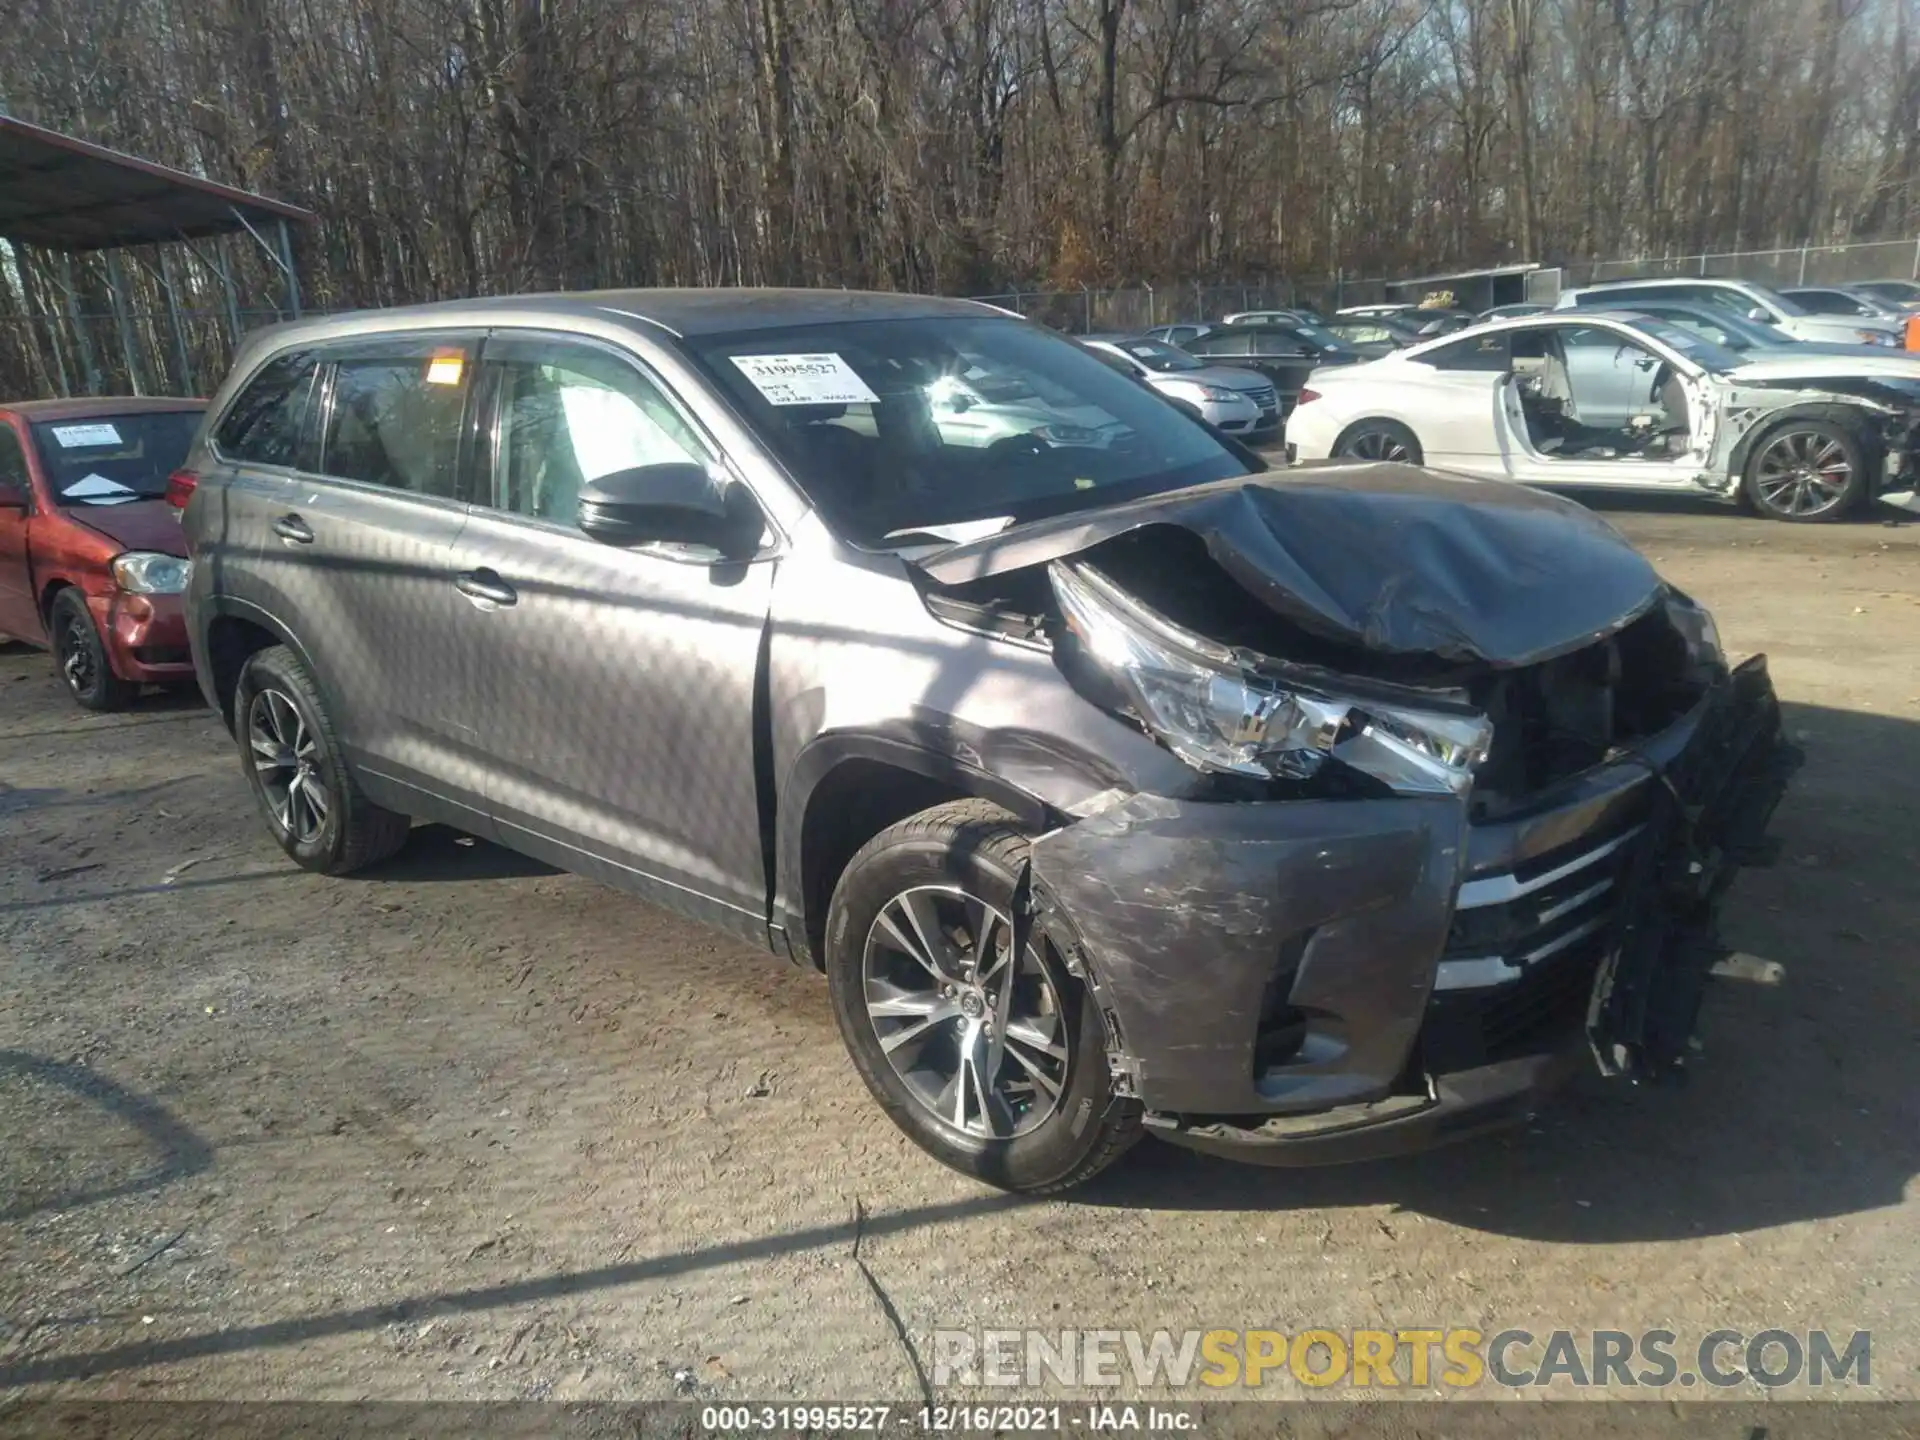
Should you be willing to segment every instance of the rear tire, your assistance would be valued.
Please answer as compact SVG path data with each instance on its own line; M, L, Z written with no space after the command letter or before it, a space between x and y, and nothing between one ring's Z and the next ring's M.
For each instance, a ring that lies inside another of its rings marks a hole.
M986 802L969 799L936 806L880 832L855 855L837 885L827 918L826 971L836 1019L859 1072L881 1107L915 1143L949 1167L1006 1190L1035 1193L1065 1190L1093 1176L1123 1154L1140 1135L1140 1107L1115 1095L1102 1017L1052 941L1036 927L1022 959L1011 956L1014 891L1027 859L1028 841L1007 813Z
M1397 422L1384 419L1370 419L1356 423L1340 436L1331 452L1334 457L1347 457L1375 461L1419 465L1424 463L1424 454L1418 439L1410 429Z
M1869 483L1865 448L1854 432L1832 421L1789 420L1756 441L1747 457L1742 490L1746 501L1761 517L1795 523L1830 523L1843 518L1861 502Z
M58 592L49 614L49 631L56 662L74 700L83 707L98 712L118 711L132 705L141 687L114 675L106 649L80 591L68 587Z
M303 868L327 875L342 875L386 859L402 847L410 829L410 818L376 806L364 796L348 768L312 677L296 655L286 646L272 646L252 654L241 670L234 697L235 735L245 773L270 829L282 849Z

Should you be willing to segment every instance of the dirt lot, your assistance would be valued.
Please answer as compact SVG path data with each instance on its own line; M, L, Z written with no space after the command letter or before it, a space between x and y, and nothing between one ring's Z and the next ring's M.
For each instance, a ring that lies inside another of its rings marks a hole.
M1783 984L1716 984L1690 1084L1647 1093L1587 1081L1532 1129L1421 1158L1325 1172L1250 1171L1149 1144L1071 1200L1022 1204L937 1169L882 1120L843 1058L822 983L610 892L438 829L420 829L400 859L360 879L325 881L293 870L256 820L227 735L198 704L158 695L123 717L81 717L37 652L0 648L0 1392L176 1397L912 1397L918 1382L882 1296L912 1337L938 1327L1475 1326L1872 1330L1877 1393L1920 1397L1920 1090L1920 882L1920 525L1786 528L1695 508L1610 512L1670 576L1715 608L1730 650L1766 650L1809 763L1778 820L1784 863L1740 880L1728 938L1786 971Z

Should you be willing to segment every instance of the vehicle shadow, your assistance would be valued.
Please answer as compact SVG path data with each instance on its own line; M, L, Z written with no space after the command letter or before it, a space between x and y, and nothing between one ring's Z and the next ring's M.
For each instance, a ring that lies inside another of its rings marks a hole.
M0 1083L14 1077L65 1091L90 1103L132 1128L153 1158L131 1175L35 1194L31 1190L0 1199L0 1223L14 1223L44 1212L62 1211L157 1189L209 1169L215 1157L210 1145L157 1101L126 1089L96 1070L16 1050L0 1050Z
M1762 534L1776 528L1776 522L1765 520L1753 512L1701 494L1642 492L1614 492L1585 487L1561 488L1540 485L1540 489L1599 513L1638 513L1650 515L1685 515L1718 516L1759 526ZM1916 522L1913 514L1878 503L1861 505L1835 523L1848 527L1871 525L1898 527Z
M1306 1209L1385 1204L1473 1229L1534 1239L1609 1244L1727 1234L1898 1205L1920 1169L1920 1104L1911 1085L1915 1016L1920 1010L1920 889L1920 723L1863 713L1786 704L1785 725L1809 756L1770 830L1783 844L1777 865L1744 873L1728 897L1721 930L1730 947L1784 968L1779 984L1718 978L1709 986L1700 1031L1703 1052L1679 1081L1636 1087L1585 1075L1522 1129L1423 1154L1346 1167L1277 1170L1236 1164L1163 1145L1146 1146L1072 1197L1093 1205L1172 1210Z
M562 873L555 867L482 838L472 836L440 823L416 824L403 848L390 859L344 878L380 882L470 881L556 875Z

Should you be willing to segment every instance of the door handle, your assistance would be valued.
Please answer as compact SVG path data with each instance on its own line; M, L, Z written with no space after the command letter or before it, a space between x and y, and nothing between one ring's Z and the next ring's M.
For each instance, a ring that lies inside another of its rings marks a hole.
M453 587L479 608L511 606L517 602L517 591L490 568L483 567L476 570L456 573Z
M296 544L312 544L315 538L314 533L298 514L290 513L274 520L271 528L283 541Z

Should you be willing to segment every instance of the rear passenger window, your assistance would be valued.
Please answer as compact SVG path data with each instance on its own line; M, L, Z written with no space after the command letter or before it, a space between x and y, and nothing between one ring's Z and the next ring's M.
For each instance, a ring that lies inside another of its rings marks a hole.
M423 345L371 354L343 354L337 359L320 469L329 475L427 496L457 498L459 440L471 366L466 347Z
M318 360L310 351L293 351L270 360L229 407L213 433L214 444L225 458L265 465L292 467L299 463L302 428Z
M1250 353L1253 336L1249 330L1239 330L1233 333L1223 333L1203 336L1188 343L1186 347L1191 353L1210 356L1225 355L1246 355Z
M1477 372L1504 372L1510 368L1509 339L1506 332L1473 337L1409 358L1439 370Z

